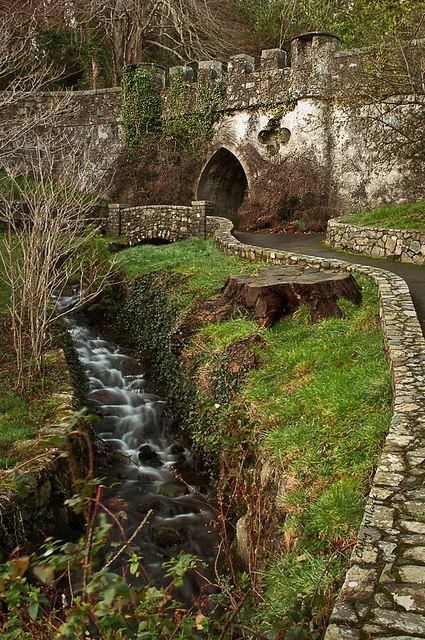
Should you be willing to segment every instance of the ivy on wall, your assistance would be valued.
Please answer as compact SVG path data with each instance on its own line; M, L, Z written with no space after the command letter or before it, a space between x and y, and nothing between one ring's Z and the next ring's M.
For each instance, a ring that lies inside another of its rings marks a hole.
M162 105L161 90L156 81L153 68L138 66L130 66L125 68L122 81L122 110L121 117L125 132L125 146L132 148L142 146L144 142L150 141L162 132Z
M155 80L153 68L141 67L128 67L125 71L122 83L123 96L122 119L125 131L125 142L127 147L143 147L144 143L157 139L159 135L163 135L162 143L173 153L184 153L195 157L201 155L204 148L211 139L214 122L219 118L219 111L225 88L224 84L201 79L195 85L197 91L192 90L192 85L179 76L174 77L171 82L166 109L164 107L160 88Z
M176 146L195 156L201 153L212 137L213 124L219 119L219 110L225 90L224 82L212 82L200 78L196 84L196 91L192 93L192 86L180 77L174 77L170 85L167 114L164 121L164 130Z

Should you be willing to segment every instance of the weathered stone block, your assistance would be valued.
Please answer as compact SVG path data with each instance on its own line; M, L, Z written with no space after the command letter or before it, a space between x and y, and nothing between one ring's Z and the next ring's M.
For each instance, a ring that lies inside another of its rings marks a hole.
M183 80L184 82L191 83L194 81L194 71L192 67L186 66L177 66L173 67L170 67L169 72L169 77L172 84L173 79L177 78Z
M255 61L254 57L248 54L238 54L230 58L228 65L228 69L229 73L236 74L241 74L241 75L254 72L255 66Z
M273 69L282 69L287 66L287 55L285 51L280 49L270 49L261 51L261 65L262 69L270 70Z

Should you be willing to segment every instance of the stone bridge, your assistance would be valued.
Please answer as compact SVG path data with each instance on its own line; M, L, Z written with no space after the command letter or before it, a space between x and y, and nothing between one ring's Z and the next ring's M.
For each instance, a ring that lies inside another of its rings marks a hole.
M106 220L106 227L108 235L125 236L130 244L134 244L155 240L166 242L173 242L190 237L198 237L205 238L207 233L206 225L208 216L212 211L212 204L204 201L193 201L190 206L165 205L127 206L119 204L109 204L108 209L108 216Z
M215 206L215 213L233 218L243 196L264 169L271 165L285 163L288 169L287 180L291 180L291 161L308 162L329 187L330 199L344 210L355 210L388 202L409 201L425 197L419 168L409 168L403 158L394 156L390 166L382 161L373 146L370 127L364 110L354 106L350 96L365 78L365 50L341 51L338 37L329 33L315 32L295 37L292 41L290 66L285 52L277 49L263 51L259 61L246 54L233 56L227 64L212 60L199 62L196 71L191 67L174 67L168 70L155 65L155 78L161 89L164 113L169 109L170 84L177 78L184 83L195 101L201 85L222 83L224 93L200 175L194 176L193 191L196 200L212 200ZM85 141L92 163L87 169L87 187L91 178L113 165L123 145L120 88L93 91L77 91L72 94L74 112L63 124L66 134ZM425 61L425 39L407 46L403 53L412 63L411 67L420 72ZM42 109L50 95L46 93L38 99L36 107Z

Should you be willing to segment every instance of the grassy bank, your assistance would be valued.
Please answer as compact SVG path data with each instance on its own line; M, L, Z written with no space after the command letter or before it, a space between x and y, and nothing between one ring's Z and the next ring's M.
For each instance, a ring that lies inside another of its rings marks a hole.
M189 425L194 440L205 451L221 452L222 468L221 480L222 490L233 497L239 517L245 511L251 578L259 584L263 597L247 615L263 634L273 629L296 638L321 638L333 600L343 577L363 512L370 481L391 418L391 388L379 326L376 288L367 279L359 279L364 295L360 307L341 300L344 317L311 324L307 310L302 308L270 329L261 330L246 315L222 322L207 322L186 341L176 369L185 371L195 390ZM153 296L151 307L142 295L138 306L131 309L137 315L143 341L155 340L161 323L156 301L178 311L168 331L177 331L197 301L217 294L229 274L256 270L262 265L222 254L210 241L190 240L163 247L142 246L123 251L117 258L122 269L132 278L156 271L174 272L178 276L171 284L157 275L146 284L145 292ZM163 351L171 350L163 343Z
M9 293L3 281L1 282L0 293L0 384L1 391L0 398L0 469L7 469L21 462L30 458L36 445L35 439L41 429L59 420L64 411L64 394L69 395L71 391L71 384L65 361L62 352L58 350L52 350L46 355L45 364L45 376L43 384L39 381L28 381L25 393L18 392L15 384L16 380L15 357L13 349L13 337L7 311ZM0 251L5 249L0 235ZM35 442L26 442L31 439Z
M228 276L243 272L251 273L259 269L264 263L252 263L237 257L223 254L215 245L212 240L205 241L197 239L190 239L174 244L161 246L141 245L121 252L116 256L117 265L128 277L133 278L157 270L170 270L182 276L182 282L176 290L174 296L179 305L186 308L198 300L217 294Z
M388 206L368 211L351 214L341 217L342 222L350 223L362 226L368 226L382 228L404 229L411 230L425 231L425 201L421 201L403 205Z

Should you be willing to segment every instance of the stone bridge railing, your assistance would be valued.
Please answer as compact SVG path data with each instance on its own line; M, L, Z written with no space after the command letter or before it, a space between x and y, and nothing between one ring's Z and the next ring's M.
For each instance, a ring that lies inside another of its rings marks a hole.
M157 239L172 242L190 237L206 237L206 218L211 210L211 204L206 201L193 201L191 206L163 205L127 206L120 204L109 204L108 209L108 218L106 226L108 235L125 236L130 244L136 244L144 241Z

